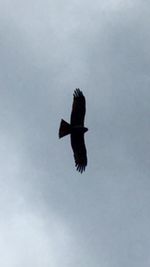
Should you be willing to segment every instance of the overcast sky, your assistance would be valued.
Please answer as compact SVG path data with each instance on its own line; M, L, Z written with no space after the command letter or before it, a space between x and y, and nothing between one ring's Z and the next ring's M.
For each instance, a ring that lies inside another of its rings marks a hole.
M96 0L92 2L88 0L0 0L0 111L0 152L0 267L102 267L150 267L150 262L150 109L150 2L145 0ZM58 140L58 130L61 117L69 122L74 89L79 87L86 97L87 109L85 124L90 130L85 134L88 154L88 166L82 175L75 170L74 162L69 137Z

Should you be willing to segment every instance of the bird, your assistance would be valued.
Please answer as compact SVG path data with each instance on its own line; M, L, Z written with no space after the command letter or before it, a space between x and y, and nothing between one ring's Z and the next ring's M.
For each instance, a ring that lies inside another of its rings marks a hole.
M85 169L87 165L87 152L85 144L84 135L88 130L88 128L84 126L84 121L86 110L86 101L84 96L82 92L79 88L74 89L73 98L72 109L70 119L70 123L67 122L63 119L61 119L59 130L59 138L61 138L67 135L70 135L71 146L73 151L74 158L76 170L81 173L86 170Z

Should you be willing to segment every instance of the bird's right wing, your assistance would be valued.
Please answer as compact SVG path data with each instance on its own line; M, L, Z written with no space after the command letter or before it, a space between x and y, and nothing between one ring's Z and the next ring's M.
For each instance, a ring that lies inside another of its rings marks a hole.
M84 124L84 120L86 109L86 103L85 98L82 92L82 91L79 90L81 89L76 89L74 92L73 104L72 107L71 118L70 122L71 120L71 124L72 126L76 125L80 125L83 126Z

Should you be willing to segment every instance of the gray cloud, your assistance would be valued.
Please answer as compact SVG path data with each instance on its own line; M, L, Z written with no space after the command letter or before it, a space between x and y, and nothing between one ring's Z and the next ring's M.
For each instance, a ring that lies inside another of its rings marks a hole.
M1 57L0 83L1 87L0 109L1 115L1 187L0 202L1 212L0 227L1 237L0 246L2 251L1 264L3 266L71 266L142 266L147 267L149 262L149 253L148 249L150 244L149 227L150 220L149 211L149 191L150 187L149 178L149 115L150 111L149 104L149 72L150 68L149 59L149 4L145 1L96 1L94 5L90 2L64 1L38 1L23 2L15 1L0 1L1 19L0 31L1 35L0 53ZM86 135L89 163L86 171L81 177L75 170L71 148L67 137L62 140L58 140L58 128L61 117L69 121L72 101L72 94L75 87L81 87L87 99L87 112L86 121L89 131Z

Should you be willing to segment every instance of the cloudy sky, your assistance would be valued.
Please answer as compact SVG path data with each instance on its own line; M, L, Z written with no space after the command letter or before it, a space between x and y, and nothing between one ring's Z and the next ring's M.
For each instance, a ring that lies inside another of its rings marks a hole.
M0 121L1 126L0 139L0 246L0 266L7 267L107 267L150 267L150 230L150 127L149 121L150 109L150 33L149 29L150 21L150 2L145 0L95 0L94 2L82 0L0 0L0 56L1 60L0 69ZM87 100L86 126L90 129L86 135L86 141L88 153L88 165L85 173L81 174L75 170L73 157L68 137L58 140L58 130L61 117L69 122L72 103L73 90L77 87L81 88Z

